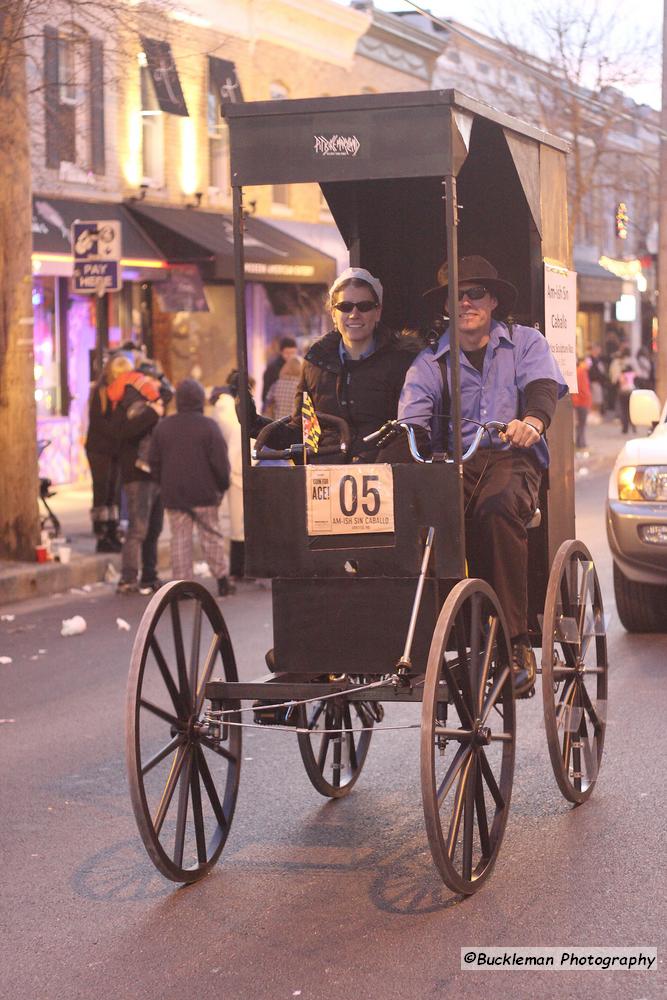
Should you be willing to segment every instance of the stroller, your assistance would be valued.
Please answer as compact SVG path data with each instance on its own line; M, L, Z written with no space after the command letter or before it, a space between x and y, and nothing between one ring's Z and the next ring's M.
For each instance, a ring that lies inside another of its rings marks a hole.
M39 476L39 499L43 505L44 511L40 513L40 527L42 531L46 531L51 538L60 537L60 521L52 510L48 503L48 499L56 495L56 491L51 489L52 483L51 479ZM41 439L37 440L38 458L42 455L45 450L51 443L49 439Z

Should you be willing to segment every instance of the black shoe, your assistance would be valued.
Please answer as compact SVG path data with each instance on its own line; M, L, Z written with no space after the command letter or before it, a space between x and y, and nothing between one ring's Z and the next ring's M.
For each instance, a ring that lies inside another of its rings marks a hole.
M158 591L163 585L165 582L158 578L154 578L153 580L147 581L141 581L139 585L139 593L145 596L150 595Z
M537 671L536 660L532 647L523 641L512 643L512 681L516 698L527 698L533 696Z
M116 591L117 594L140 594L140 589L138 582L130 582L122 581L117 584Z
M218 579L218 596L223 597L231 596L236 593L236 587L230 582L228 577L225 576Z

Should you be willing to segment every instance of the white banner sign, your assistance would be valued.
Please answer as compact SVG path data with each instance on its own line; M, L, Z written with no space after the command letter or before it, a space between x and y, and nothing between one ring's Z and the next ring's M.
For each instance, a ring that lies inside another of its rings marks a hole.
M545 333L547 341L571 392L577 392L576 362L576 272L560 268L554 268L545 262Z
M306 466L307 514L307 529L309 535L327 535L394 531L393 482L393 471L391 465L385 464L370 465Z

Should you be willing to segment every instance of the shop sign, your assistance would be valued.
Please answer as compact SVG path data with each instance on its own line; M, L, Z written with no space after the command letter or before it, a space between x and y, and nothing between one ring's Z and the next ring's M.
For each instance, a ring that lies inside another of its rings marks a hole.
M121 242L121 222L116 220L105 220L101 221L75 221L72 225L72 254L74 259L73 278L73 286L76 291L101 296L106 293L120 290L122 283L120 272Z
M576 289L577 273L566 268L545 263L544 267L545 311L545 335L560 370L571 392L577 392L576 359Z

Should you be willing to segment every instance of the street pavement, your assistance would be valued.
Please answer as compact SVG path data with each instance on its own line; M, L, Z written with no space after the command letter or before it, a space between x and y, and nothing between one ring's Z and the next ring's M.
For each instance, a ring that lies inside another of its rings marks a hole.
M664 866L667 808L662 737L667 688L667 637L625 634L616 619L604 525L604 499L608 470L622 439L611 423L592 430L590 456L577 458L577 535L593 550L608 611L610 675L609 715L604 762L593 797L575 810L561 797L550 769L539 697L519 704L517 760L509 823L494 873L478 894L464 901L441 884L427 848L419 786L419 731L375 733L364 771L349 797L333 803L318 796L306 777L294 737L266 729L245 731L239 799L228 843L214 872L193 886L181 889L162 879L143 849L130 807L124 766L124 694L131 644L147 599L117 596L108 584L2 608L14 619L0 621L0 653L13 662L0 665L0 744L2 748L0 996L22 1000L186 1000L208 996L232 1000L345 1000L473 997L656 1000L667 995L664 954L667 919ZM460 948L493 945L657 946L659 964L656 972L461 971ZM242 678L260 675L271 640L271 594L248 583L235 596L221 601ZM87 619L87 631L70 639L60 636L61 620L76 613ZM419 721L413 706L391 706L386 719L393 726Z

